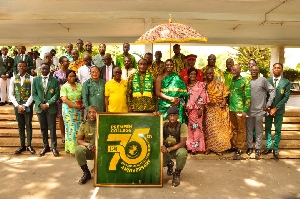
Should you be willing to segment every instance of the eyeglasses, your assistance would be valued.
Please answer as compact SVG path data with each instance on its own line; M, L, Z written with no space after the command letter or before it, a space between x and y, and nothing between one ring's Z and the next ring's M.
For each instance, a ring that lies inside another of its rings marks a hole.
M208 58L208 60L216 60L216 58Z
M86 44L86 46L93 46L90 44Z
M116 71L115 74L122 74L122 72L120 71Z

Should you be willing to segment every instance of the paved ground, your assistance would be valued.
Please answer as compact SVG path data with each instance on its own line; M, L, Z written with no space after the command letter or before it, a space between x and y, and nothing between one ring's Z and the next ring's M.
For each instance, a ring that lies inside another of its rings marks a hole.
M165 174L166 170L164 169L163 188L118 188L94 187L91 180L85 185L78 185L77 182L82 175L81 171L73 157L61 157L55 158L49 153L44 157L40 158L36 156L28 155L0 155L0 174L1 178L0 195L1 199L67 199L139 199L164 199L205 198L218 199L222 198L237 199L277 199L293 199L300 198L300 159L288 160L233 160L198 160L189 158L186 167L182 173L181 185L177 188L171 187L171 178ZM90 161L88 166L92 167L92 161Z

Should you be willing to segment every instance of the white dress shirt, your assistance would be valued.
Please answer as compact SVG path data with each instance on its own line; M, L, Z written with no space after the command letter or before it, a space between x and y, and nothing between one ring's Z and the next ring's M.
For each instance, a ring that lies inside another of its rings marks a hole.
M89 67L85 65L81 66L78 70L78 78L81 84L83 85L83 83L87 80L91 78L90 71L91 66Z
M276 83L276 87L275 87L276 89L278 85L281 78L281 76L275 78L273 75L273 85L275 85L275 79L277 79Z
M21 105L23 104L18 104L18 103L14 95L14 88L15 76L13 76L10 81L9 90L9 98L11 102L12 102L15 107L19 106L17 105ZM27 107L31 105L33 101L32 92L30 96L24 105L25 106ZM23 85L25 78L25 74L22 78L20 75L21 83L20 81L21 86ZM33 78L35 77L31 76L30 75L31 88L31 92L32 90Z

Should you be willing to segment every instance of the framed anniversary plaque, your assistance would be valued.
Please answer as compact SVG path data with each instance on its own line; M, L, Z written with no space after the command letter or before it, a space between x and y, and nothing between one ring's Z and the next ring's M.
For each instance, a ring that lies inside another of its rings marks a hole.
M152 114L140 114L136 113L128 114L122 114L104 113L97 115L96 146L97 147L95 159L95 172L94 185L97 186L142 187L146 187L150 186L155 187L162 187L162 156L160 151L160 147L162 144L162 116L155 116Z

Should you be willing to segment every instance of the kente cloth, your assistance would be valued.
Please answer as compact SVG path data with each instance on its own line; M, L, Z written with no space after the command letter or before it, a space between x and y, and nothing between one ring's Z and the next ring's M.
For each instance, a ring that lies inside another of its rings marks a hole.
M222 108L220 106L224 99L229 95L229 91L225 85L225 84L215 79L214 81L207 83L207 90L210 101L210 104L206 105L205 107L203 127L205 136L206 144L206 150L210 150L216 152L221 152L230 148L231 147L230 140L232 137L232 132L230 126L229 116L229 112L228 107Z
M175 56L175 55L170 59L172 59L174 63L174 67L173 71L177 74L179 75L180 73L184 68L184 63L185 55L184 55L180 53L178 56Z
M163 74L165 66L165 64L162 60L159 65L157 63L155 59L152 63L152 64L148 69L152 74L155 78L156 77L159 75Z
M187 90L186 86L184 82L180 77L180 76L173 72L169 75L163 78L161 84L161 92L168 96L172 97L176 97L180 98L180 102L178 107L179 111L179 121L182 123L186 123L185 107L187 100L188 97ZM158 99L158 109L161 114L163 114L163 119L166 120L167 118L167 111L171 106L172 108L172 104L169 100L161 99L162 98Z
M79 60L75 61L74 60L71 64L70 62L69 69L75 71L77 73L79 68L84 65L84 61L82 60Z
M206 83L198 81L195 85L191 87L187 86L189 97L186 107L188 118L188 135L186 143L187 149L193 152L201 151L205 151L205 142L203 128L202 124L203 114L200 118L198 115L198 112L201 107L201 105L206 105L209 101L208 95L206 91Z
M214 69L214 74L215 72L214 78L224 83L225 83L225 78L223 73L220 69L215 66ZM209 66L207 66L203 68L202 69L203 74L205 74L207 69ZM204 80L206 80L205 75L204 76Z

